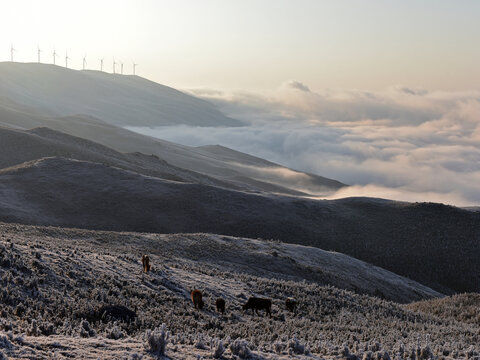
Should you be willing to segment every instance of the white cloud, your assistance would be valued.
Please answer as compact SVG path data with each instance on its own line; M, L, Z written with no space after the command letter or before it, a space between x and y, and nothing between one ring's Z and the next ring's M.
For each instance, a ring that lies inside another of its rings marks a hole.
M188 145L220 144L270 160L295 169L314 173L357 186L342 191L339 196L365 195L412 201L434 201L464 205L480 204L480 92L433 92L401 86L392 87L381 93L352 90L327 90L321 93L311 92L307 86L298 82L290 81L281 86L277 91L258 93L236 92L227 93L202 89L191 91L197 95L214 102L228 115L247 121L251 125L237 128L212 128L170 127L146 131L151 135Z

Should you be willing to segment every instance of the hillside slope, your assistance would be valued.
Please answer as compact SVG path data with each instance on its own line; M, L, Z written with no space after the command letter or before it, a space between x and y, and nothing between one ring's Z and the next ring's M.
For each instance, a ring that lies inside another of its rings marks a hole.
M190 182L236 189L235 185L198 173L186 170L173 166L153 155L148 156L140 153L125 154L91 141L69 135L46 128L36 128L26 131L0 127L0 169L13 166L46 157L59 157L94 162L134 172L139 174L177 181Z
M419 311L425 313L432 314L441 318L448 319L452 319L457 321L461 321L465 323L480 324L480 293L464 293L438 299L421 301L412 303L407 306L410 310Z
M253 194L197 184L172 182L144 176L94 163L55 158L50 158L0 170L0 221L111 230L157 232L161 233L204 232L254 238L278 239L290 243L302 244L341 252L410 278L444 293L456 291L480 291L479 234L480 214L437 204L417 204L399 203L385 200L356 198L331 201L320 201L289 197Z
M198 148L185 146L146 136L115 126L106 123L94 117L81 115L61 117L48 117L37 114L31 114L26 110L18 110L19 105L14 104L12 108L0 105L0 126L27 130L38 127L45 127L78 137L84 138L109 147L123 153L134 153L139 152L148 155L152 154L174 166L206 175L228 183L233 187L247 190L271 192L294 195L305 195L305 192L327 195L346 185L334 180L324 178L317 175L302 173L265 160L218 146ZM226 151L230 156L225 156Z
M85 114L101 118L109 123L121 126L154 126L184 124L199 126L241 126L241 122L223 115L215 106L206 101L137 76L114 74L96 71L77 71L58 66L45 64L0 62L0 102L11 104L16 103L33 110L37 114L52 116L62 116L78 114Z
M0 353L12 358L27 359L73 358L94 359L155 359L146 340L147 333L163 323L170 334L166 342L167 356L172 359L212 358L220 339L225 346L224 358L234 360L239 348L250 354L249 358L284 359L377 358L403 358L413 353L425 359L442 356L461 358L478 356L479 326L450 319L442 319L426 314L415 313L398 304L320 284L313 280L301 281L291 273L293 266L283 269L272 262L272 271L268 272L256 265L250 257L266 256L265 251L276 250L279 255L274 261L286 263L282 257L302 247L203 234L183 235L166 235L105 232L0 224L0 271L1 291ZM272 317L256 316L241 309L250 295L272 298ZM188 293L194 288L202 289L206 306L202 311L194 310ZM327 260L338 255L314 251L313 258L308 257L298 264L298 269L319 257ZM149 253L153 269L147 274L141 274L140 256ZM284 301L290 295L298 300L298 314L292 314L285 309ZM215 311L214 302L220 296L226 300L226 312L223 316ZM115 305L123 306L127 309L119 312L100 310ZM131 309L134 321L122 321L121 316ZM207 253L218 253L217 262L210 265ZM368 275L361 282L367 286L371 270L356 275ZM318 265L329 273L328 260ZM346 279L341 275L336 279L339 285ZM235 260L239 267L236 271L230 262ZM384 285L391 288L394 282L384 281ZM347 265L346 272L357 270ZM404 279L398 278L401 290Z

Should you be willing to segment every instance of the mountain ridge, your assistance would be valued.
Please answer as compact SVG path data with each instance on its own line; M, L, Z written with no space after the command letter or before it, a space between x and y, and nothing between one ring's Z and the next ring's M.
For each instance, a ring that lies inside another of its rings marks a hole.
M86 114L96 116L111 124L122 126L155 126L185 124L199 126L242 126L243 122L225 116L212 104L202 99L197 98L172 88L137 76L123 75L87 70L73 70L49 64L0 62L0 98L12 99L46 116L69 116L73 114Z

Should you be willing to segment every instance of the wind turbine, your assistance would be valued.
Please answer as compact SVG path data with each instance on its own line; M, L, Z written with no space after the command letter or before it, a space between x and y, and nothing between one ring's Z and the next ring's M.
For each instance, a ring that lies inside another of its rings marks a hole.
M13 55L16 50L16 49L13 48L13 44L11 44L11 50L10 48L11 56L11 62L13 62Z
M120 62L121 66L121 73L123 76L123 66L124 66L123 62Z
M68 54L66 51L65 62L65 67L68 68L68 61L70 58L69 59Z
M83 69L84 71L87 63L86 58L86 54L83 59Z
M113 74L115 74L115 67L117 63L116 64L114 57L113 60Z
M100 59L100 71L103 71L103 64L104 58Z
M136 66L139 65L133 62L133 75L135 75L136 71Z
M55 48L54 47L53 58L53 63L55 66L56 62L56 58L58 55L56 52Z
M37 51L38 59L38 63L42 62L41 61L40 55L42 51L37 44Z

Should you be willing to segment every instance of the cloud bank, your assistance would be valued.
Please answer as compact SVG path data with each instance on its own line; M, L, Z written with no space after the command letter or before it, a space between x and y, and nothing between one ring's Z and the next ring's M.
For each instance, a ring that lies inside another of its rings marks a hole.
M288 81L275 91L262 93L213 91L209 89L197 89L190 91L195 95L213 102L226 114L248 122L248 126L232 128L165 127L154 129L136 129L143 133L191 146L218 144L261 157L298 170L314 173L344 182L355 186L337 193L334 197L355 196L371 196L410 201L436 201L463 206L480 204L480 92L434 92L402 86L391 87L382 92L371 92L355 90L327 90L320 93L311 91L308 86L297 81Z

